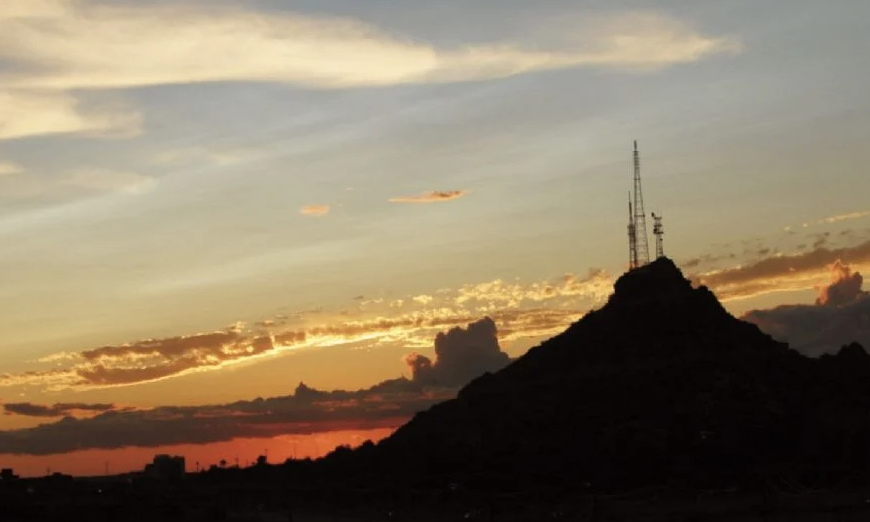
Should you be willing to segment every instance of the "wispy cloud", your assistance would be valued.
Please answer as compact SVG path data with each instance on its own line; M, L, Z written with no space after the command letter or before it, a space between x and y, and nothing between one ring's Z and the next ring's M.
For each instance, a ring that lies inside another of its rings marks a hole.
M76 352L64 352L43 357L38 364L53 365L50 369L0 375L0 386L36 386L53 390L102 388L143 384L205 371L214 371L299 349L331 347L356 343L395 343L405 347L424 347L430 345L432 336L438 331L468 324L488 315L498 324L500 341L551 335L560 331L606 297L606 288L612 284L610 276L599 270L592 270L587 277L564 276L553 281L509 284L500 281L469 286L456 290L441 290L429 299L406 299L415 306L392 307L390 303L370 301L382 308L345 316L344 320L330 320L325 316L319 324L269 320L250 327L241 324L215 331L155 339L147 339L125 344L98 347Z
M511 41L471 42L452 48L441 48L401 35L392 35L358 20L287 12L265 12L242 6L218 5L206 9L177 2L136 4L77 0L4 0L0 16L0 58L14 65L0 73L0 109L7 123L0 130L0 138L48 133L126 131L137 128L139 118L135 111L110 105L84 107L72 93L84 90L227 81L277 82L319 88L338 88L495 79L528 72L586 66L646 70L697 61L709 56L739 51L740 45L734 38L706 36L679 20L652 13L618 13L585 21L563 30L574 36L548 48L526 48Z
M347 429L395 428L417 412L454 395L454 389L425 389L404 379L383 382L366 390L322 392L301 384L293 395L224 404L196 406L167 406L144 410L109 410L90 418L62 420L24 429L0 431L0 454L39 455L57 454L88 449L110 449L126 447L153 447L178 444L200 444L231 440L235 438L262 438L292 434L304 434ZM30 405L31 410L54 409L50 406ZM205 422L209 429L202 429Z
M100 169L82 169L70 173L65 179L65 184L85 189L103 192L119 192L135 194L147 191L154 187L158 181L154 178L131 172Z
M596 301L603 301L612 291L613 277L604 270L593 269L583 278L569 273L556 280L529 284L511 283L500 280L472 285L465 285L458 290L455 303L461 305L477 302L480 310L488 310L518 307L524 300L539 303L565 297L586 297Z
M75 416L78 414L97 414L118 409L114 404L102 403L93 404L81 403L58 403L51 405L43 405L26 402L19 403L7 403L2 405L5 415L14 415L34 417L44 417L48 418L57 417Z
M115 104L83 106L79 99L67 92L51 91L25 87L26 80L20 79L22 86L14 89L0 87L0 114L5 115L0 125L0 139L19 138L50 134L80 134L97 137L126 137L141 133L142 115L137 109L127 106ZM8 21L0 20L0 47L8 45L6 38ZM5 81L0 74L0 85ZM4 51L0 48L0 60Z
M859 211L855 212L847 213L826 217L818 222L823 223L829 224L843 221L850 220L858 219L870 216L870 211Z
M0 162L0 176L12 175L21 173L25 170L22 167L16 164L7 162Z
M412 379L399 378L384 381L367 389L352 392L344 391L322 392L300 383L293 395L252 401L239 401L232 404L182 407L166 406L148 410L117 409L112 404L56 404L52 406L24 403L4 405L7 413L43 417L59 417L73 411L103 412L89 419L64 420L31 428L0 432L0 454L50 454L85 449L217 442L239 437L265 437L290 434L303 434L341 429L395 428L415 413L435 403L453 397L460 387L487 371L498 371L510 361L499 345L497 326L491 318L486 317L463 327L457 326L434 336L435 360L415 353L404 359L412 372ZM112 350L102 349L89 357L103 357ZM184 350L181 344L167 350ZM209 430L198 429L207 422ZM227 338L218 336L216 342Z
M432 191L410 196L403 196L390 199L389 201L393 203L435 203L453 200L464 196L468 192L460 190L453 190L449 191Z
M708 285L723 301L749 298L779 291L791 291L817 289L826 283L830 273L830 266L839 261L855 266L870 263L870 241L855 246L830 249L822 247L794 254L777 254L746 264L694 275L692 279L697 283Z
M330 205L309 205L301 207L300 211L301 214L309 216L323 216L329 213L330 209Z
M800 226L800 228L808 228L820 225L824 225L838 223L844 221L854 220L870 216L870 211L854 211L856 212L851 212L834 215L812 221L803 222ZM784 231L794 233L794 227L789 226L784 227Z

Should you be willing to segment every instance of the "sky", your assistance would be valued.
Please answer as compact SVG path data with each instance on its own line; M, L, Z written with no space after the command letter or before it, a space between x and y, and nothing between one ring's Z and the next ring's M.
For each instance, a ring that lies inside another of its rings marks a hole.
M714 290L728 309L814 356L852 340L870 339L870 310L861 274L870 264L870 206L864 153L870 134L870 74L863 49L870 48L870 4L851 0L704 0L492 0L458 1L253 0L249 1L3 0L0 4L0 311L4 333L0 346L0 461L30 475L53 469L80 475L139 468L157 451L179 451L204 464L239 457L242 463L271 448L270 458L320 454L336 444L383 437L420 408L449 396L474 373L496 369L604 302L627 264L626 229L633 139L639 143L646 211L663 215L665 251L691 279Z

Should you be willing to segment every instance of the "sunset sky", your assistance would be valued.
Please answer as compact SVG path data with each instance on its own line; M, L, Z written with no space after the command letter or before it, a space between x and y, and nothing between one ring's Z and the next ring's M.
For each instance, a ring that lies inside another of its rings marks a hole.
M870 177L866 165L870 132L869 3L853 0L547 0L536 2L513 0L226 0L0 0L0 309L4 334L0 347L0 464L30 475L52 470L88 474L139 468L158 451L183 452L191 462L248 461L269 448L271 459L321 454L337 444L381 437L419 409L454 392L462 377L446 369L465 364L502 364L499 348L513 358L604 302L627 263L626 227L632 140L640 145L646 209L664 215L666 253L695 281L709 285L730 309L817 355L842 341L796 330L794 311L825 321L851 313L836 333L870 340L870 303L859 275L870 267ZM429 359L444 380L437 388L416 386L414 351ZM443 338L436 358L435 334L473 324ZM500 345L486 345L493 331L484 317L492 317ZM485 344L489 359L462 355Z

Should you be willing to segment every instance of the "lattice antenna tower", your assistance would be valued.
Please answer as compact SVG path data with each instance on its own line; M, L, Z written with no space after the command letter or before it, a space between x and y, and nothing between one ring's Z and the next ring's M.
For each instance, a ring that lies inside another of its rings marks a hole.
M641 184L640 165L640 160L636 139L634 142L633 161L634 167L634 213L633 220L635 229L636 241L636 262L637 266L642 266L649 263L649 251Z
M653 212L651 215L654 221L653 232L656 237L656 259L664 257L663 244L663 234L664 234L661 215L657 215Z
M631 197L631 192L629 192L628 199L628 206L629 220L628 225L629 251L629 268L632 269L637 268L636 232L635 228Z

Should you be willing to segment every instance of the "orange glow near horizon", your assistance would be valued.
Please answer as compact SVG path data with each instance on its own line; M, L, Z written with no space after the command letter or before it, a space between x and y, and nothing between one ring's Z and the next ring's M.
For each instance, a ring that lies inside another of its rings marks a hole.
M139 471L159 453L185 456L187 472L196 472L198 462L201 470L225 460L228 467L238 464L243 467L256 461L259 455L267 455L269 463L282 463L289 458L321 457L341 445L357 446L367 440L378 441L392 434L396 428L376 428L365 430L347 430L324 432L307 435L286 435L265 439L242 438L224 442L198 445L189 444L149 448L135 447L107 450L89 450L42 456L0 454L0 467L14 469L15 473L23 477L33 477L44 476L48 471L80 476L106 475L107 462L109 474L118 474L133 471Z

